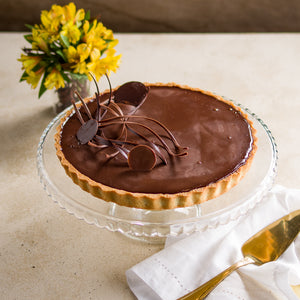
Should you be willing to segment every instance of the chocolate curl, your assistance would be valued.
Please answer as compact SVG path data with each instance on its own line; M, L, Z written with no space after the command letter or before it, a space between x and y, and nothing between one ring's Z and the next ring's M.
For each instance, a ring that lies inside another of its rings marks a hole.
M110 80L107 74L105 72L105 75L109 84L110 94L107 106L109 106L111 102L112 98L112 89Z
M97 105L96 116L96 120L99 121L101 120L101 108L100 97L100 93L99 88L95 77L90 71L89 73L93 80L95 84L97 91L95 93L95 97Z
M155 151L158 156L162 161L164 165L167 165L167 161L164 156L161 152L159 148L155 143L151 142L148 138L134 130L129 126L127 126L128 130L130 131L147 142Z
M92 117L91 113L82 97L80 95L76 90L75 93L77 95L81 102L83 106L85 111L87 114L88 115L89 119L92 119Z
M75 103L74 99L71 99L71 102L74 108L76 114L79 120L82 125L85 123Z
M101 107L100 100L100 96L96 91L95 96L95 97L97 105L96 114L96 119L98 123L101 119Z
M123 157L127 160L128 158L128 154L130 151L128 149L121 147L114 143L113 144L114 148L116 148Z
M109 126L115 124L123 124L123 122L126 126L128 124L140 126L144 128L150 132L155 136L157 137L157 138L165 148L168 153L172 156L182 156L187 154L187 153L184 148L179 145L175 138L167 128L159 122L151 118L139 116L127 116L125 115L121 117L126 119L124 121L120 121L119 122L120 117L115 117L104 120L99 125L100 129L102 127ZM174 153L165 142L158 133L157 134L154 130L147 126L141 123L135 122L127 121L126 118L142 118L154 122L163 128L168 134L176 149L180 151L179 153ZM114 121L114 120L118 120L118 121Z
M121 155L122 154L127 160L128 156L127 153L129 153L129 150L125 148L121 147L126 144L130 144L125 141L121 141L115 140L107 139L98 135L96 135L94 139L94 141L99 143L107 147L108 146L113 146L116 150L117 148L117 152L110 155L107 157L116 156L119 151ZM92 146L96 146L96 147L98 146L92 143L91 144ZM120 148L119 145L121 146Z
M99 125L100 129L101 128L112 125L113 124L122 124L125 122L126 126L128 124L139 126L142 127L153 134L160 142L164 147L168 154L172 156L182 156L187 154L187 152L181 153L174 153L160 136L159 134L158 134L153 130L149 127L143 124L135 122L125 121L123 122L116 122Z

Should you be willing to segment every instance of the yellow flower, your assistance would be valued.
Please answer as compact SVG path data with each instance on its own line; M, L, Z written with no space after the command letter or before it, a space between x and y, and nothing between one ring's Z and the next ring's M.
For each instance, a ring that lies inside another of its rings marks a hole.
M92 62L87 64L87 68L89 71L89 72L93 73L97 81L104 75L105 75L107 71L104 64L103 65L102 60L98 60L94 62Z
M87 74L88 72L87 66L86 63L86 59L89 57L90 53L90 48L86 45L88 44L81 44L77 46L77 50L75 56L73 60L73 63L75 63L72 67L71 65L72 70L76 73L83 74Z
M59 30L60 25L63 18L63 14L64 12L62 7L58 5L52 5L50 11L43 10L41 13L41 22L45 29L51 34L57 34L57 33Z
M76 50L74 46L70 46L69 48L63 50L64 53L66 57L68 62L71 63L76 63L80 61L80 59L79 55Z
M48 52L49 50L47 42L49 35L48 33L37 28L34 28L32 31L32 49L37 50L41 50L45 52Z
M117 50L111 49L110 49L106 51L106 58L105 56L102 60L105 65L106 65L107 69L111 71L116 72L120 64L121 59L121 55L115 55L116 51Z
M74 64L72 63L77 63L85 61L89 56L90 52L90 49L87 44L83 43L81 44L79 44L76 48L76 50L74 46L70 46L69 48L64 50L64 54L65 54L69 63Z
M92 60L91 62L87 64L87 69L95 75L97 81L98 80L104 75L110 73L110 71L116 72L117 68L118 68L120 63L121 55L119 55L115 56L115 50L111 49L107 51L106 52L106 57L99 59Z
M85 20L85 21L82 28L84 33L87 34L89 30L90 24L91 23L87 20Z
M90 57L92 61L96 61L96 60L100 59L101 54L99 49L97 48L93 48L90 54Z
M68 62L72 64L71 69L76 73L83 74L87 74L88 72L86 61L90 54L90 48L84 43L78 45L76 49L72 46L70 46L65 52L66 57L67 55Z
M85 43L86 43L92 48L96 48L100 50L101 51L106 49L107 44L103 37L105 33L106 28L104 27L102 23L97 23L97 20L93 20L92 26L89 30L90 24L87 20L85 23L83 27L84 33L85 33L82 39Z
M80 59L80 61L84 61L85 60L89 57L91 49L90 51L90 49L87 44L83 43L77 46L77 51L79 55Z
M28 72L28 76L26 78L26 82L30 84L31 84L32 89L35 89L37 86L40 80L40 79L44 72L44 68L43 68L39 69L39 70L35 72L31 71Z
M63 78L59 71L55 68L53 68L49 75L46 78L44 84L47 89L51 89L55 87L55 89L61 88L65 87L65 83Z
M85 74L89 73L88 72L87 66L86 62L80 62L76 64L71 67L73 69L74 73Z
M63 7L63 16L62 25L71 21L74 25L77 22L81 21L84 19L85 15L85 13L83 9L79 9L76 13L76 8L75 4L71 2L67 5Z
M69 42L73 44L75 44L79 41L81 34L80 30L79 29L76 25L75 26L71 20L70 22L66 23L62 28L62 29L61 33L68 38Z
M22 54L21 53L21 58L17 60L22 62L22 69L23 69L28 73L36 66L41 62L41 57L39 56L29 56Z

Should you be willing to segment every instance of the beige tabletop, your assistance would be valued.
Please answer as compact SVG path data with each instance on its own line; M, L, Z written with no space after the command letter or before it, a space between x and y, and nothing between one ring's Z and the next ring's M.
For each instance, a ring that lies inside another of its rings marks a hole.
M22 73L21 64L17 59L26 43L21 33L1 33L0 74L1 78L0 93L0 292L0 299L135 299L126 282L125 271L139 262L162 249L163 245L155 245L130 239L121 234L98 228L74 217L62 209L47 196L39 181L36 168L36 153L39 139L44 129L54 116L52 108L56 99L55 92L49 91L39 100L37 90L33 90L25 83L18 83ZM201 88L236 100L253 111L264 120L272 132L277 142L279 153L278 173L276 183L292 188L300 188L299 172L300 162L300 34L177 34L173 35L159 34L115 34L119 41L117 49L123 56L119 71L111 76L113 86L132 80L155 82L175 82Z

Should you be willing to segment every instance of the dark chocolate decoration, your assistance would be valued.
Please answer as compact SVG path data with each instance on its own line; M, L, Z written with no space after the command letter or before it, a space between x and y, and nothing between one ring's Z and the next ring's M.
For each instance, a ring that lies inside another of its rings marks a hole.
M146 87L143 83L135 81L131 81L124 84L117 89L113 94L115 103L122 103L130 105L137 107L141 105L145 100L149 90L149 87Z
M129 152L128 157L128 163L130 168L137 171L149 171L153 169L156 163L156 157L155 153L149 146L145 145L140 145L136 146Z
M79 141L81 144L85 144L92 140L95 136L98 130L98 124L96 120L92 119L89 120L83 124L81 126L77 132L76 136Z
M81 144L87 144L92 147L97 148L99 151L108 148L113 148L117 151L111 154L107 154L108 159L114 158L119 154L128 160L128 155L131 151L129 147L135 149L128 162L129 166L135 170L151 170L154 166L156 162L156 154L166 166L167 162L161 150L162 148L172 157L188 155L186 149L180 146L171 132L160 122L152 118L144 116L137 116L133 115L138 108L144 103L149 90L150 89L140 82L128 82L121 86L116 92L115 97L112 102L112 91L110 82L108 76L106 76L110 86L109 100L104 104L100 102L101 97L96 80L92 74L91 74L97 87L97 91L95 97L97 106L95 120L93 117L87 105L77 92L75 92L78 96L82 104L83 109L90 119L85 122L73 99L72 103L78 119L82 125L78 130L76 136ZM135 106L134 110L129 111L129 115L125 115L121 107L122 105L126 107L131 106ZM128 140L128 133L131 132L143 141ZM133 158L144 154L149 158L140 163L140 159ZM146 129L146 135L140 132ZM174 150L169 147L173 144ZM121 102L118 105L116 99ZM141 144L141 147L136 147Z

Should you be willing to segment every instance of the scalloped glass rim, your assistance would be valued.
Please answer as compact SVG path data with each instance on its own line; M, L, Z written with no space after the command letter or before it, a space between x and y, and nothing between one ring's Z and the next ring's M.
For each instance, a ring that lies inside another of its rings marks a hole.
M245 177L236 187L219 197L201 204L186 208L182 208L160 211L155 211L124 207L94 197L88 193L83 191L66 175L55 154L54 141L54 133L61 118L71 107L66 109L52 120L43 132L38 146L37 157L37 165L40 181L49 197L70 213L90 224L113 231L117 231L130 237L142 239L151 242L161 242L160 238L164 238L169 235L176 236L183 233L189 234L195 231L201 231L227 223L236 219L250 211L253 207L261 201L273 184L276 175L278 154L276 143L272 134L265 123L254 113L231 100L235 105L240 107L249 117L257 131L258 141L258 149L251 167Z

